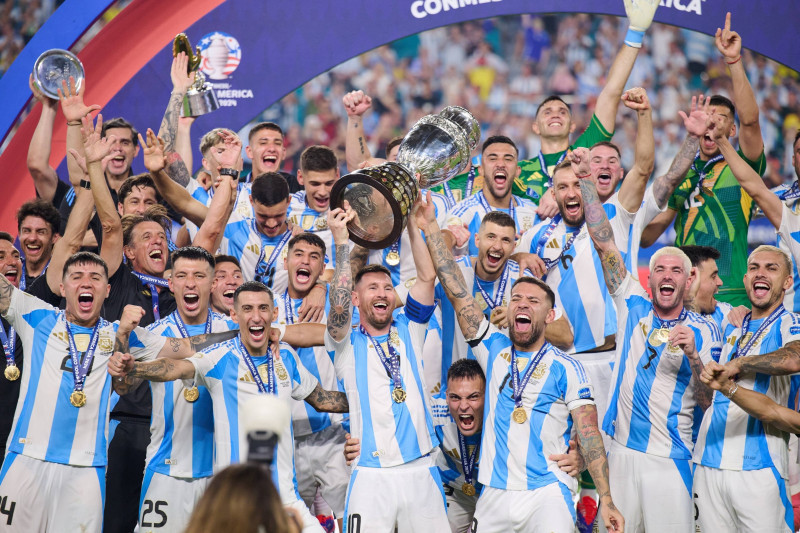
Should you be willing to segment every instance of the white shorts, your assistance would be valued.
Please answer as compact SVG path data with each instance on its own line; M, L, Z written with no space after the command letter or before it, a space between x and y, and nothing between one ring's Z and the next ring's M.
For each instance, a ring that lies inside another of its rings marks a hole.
M447 517L450 524L450 531L453 533L469 533L471 529L473 519L478 498L477 496L466 496L459 487L454 489L452 485L448 484L444 486L447 506Z
M555 482L534 490L511 491L484 486L475 511L471 533L574 533L576 517L572 499L573 494L563 483Z
M580 361L592 385L594 393L594 399L597 409L598 423L607 451L610 446L610 438L602 429L603 420L607 411L611 388L612 372L612 367L615 357L615 350L601 352L575 354L573 357Z
M93 532L102 530L105 489L105 468L74 466L48 462L10 452L6 455L0 474L0 531L25 533L53 531L82 531Z
M326 503L330 506L336 517L342 517L344 513L344 507L347 488L350 476L350 469L347 465L343 452L345 440L345 431L341 426L335 425L307 436L295 438L295 454L296 476L300 496L310 509L314 503L315 495L318 488Z
M143 532L174 533L181 533L186 528L196 503L200 499L211 480L211 476L202 478L178 478L169 476L146 469L143 480L139 511L139 531Z
M325 533L317 518L311 514L308 508L302 500L296 500L293 502L288 504L284 504L284 507L296 510L300 515L301 519L302 531L301 533Z
M356 467L350 479L344 517L344 533L393 533L397 527L397 533L444 532L449 530L445 507L445 502L440 474L429 455L396 467L378 468Z
M793 532L793 509L787 493L787 483L774 468L746 471L725 470L696 465L694 481L694 489L699 516L698 522L703 533L747 532L770 533Z
M667 533L682 531L694 531L694 507L692 497L692 472L690 460L676 460L648 454L628 448L612 440L608 454L609 480L613 502L625 518L625 530L630 532Z

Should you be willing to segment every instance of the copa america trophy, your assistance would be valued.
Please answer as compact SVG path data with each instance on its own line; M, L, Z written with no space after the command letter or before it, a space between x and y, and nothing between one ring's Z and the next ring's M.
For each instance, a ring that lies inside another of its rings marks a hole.
M184 33L179 33L173 41L173 56L177 56L181 52L185 52L188 58L187 74L195 71L195 80L184 97L182 115L195 117L207 114L219 108L219 102L212 86L206 82L205 76L199 69L202 58L198 47L193 51L188 38Z
M396 162L388 162L356 171L341 177L334 185L331 191L331 204L333 208L341 207L346 200L358 216L348 224L351 241L369 249L383 249L393 244L399 237L405 227L413 204L419 193L419 188L429 188L442 183L463 172L468 168L472 151L478 144L480 137L480 124L466 109L456 106L449 106L436 115L427 115L416 122L400 144ZM415 177L419 174L419 183Z
M52 99L58 100L58 89L62 89L62 82L69 84L69 79L71 75L75 80L76 89L81 89L85 75L85 70L79 59L70 51L59 49L51 49L41 54L36 61L33 68L33 85L46 96Z

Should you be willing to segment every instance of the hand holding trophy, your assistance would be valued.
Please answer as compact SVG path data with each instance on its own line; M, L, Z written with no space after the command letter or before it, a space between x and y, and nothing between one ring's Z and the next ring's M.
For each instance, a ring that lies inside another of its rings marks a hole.
M183 111L184 116L197 117L214 111L220 107L219 102L212 86L206 82L205 77L199 69L202 59L198 46L194 51L185 33L179 33L173 41L173 56L177 57L181 52L185 53L188 59L187 66L187 75L195 74L195 79L184 96Z

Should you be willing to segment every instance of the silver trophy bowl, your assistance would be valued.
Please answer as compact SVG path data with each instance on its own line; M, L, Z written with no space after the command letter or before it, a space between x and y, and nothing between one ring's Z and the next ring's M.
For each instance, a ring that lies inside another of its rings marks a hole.
M437 115L428 115L418 120L401 142L396 162L390 162L356 171L341 177L331 189L331 204L333 208L341 207L346 201L358 216L348 224L351 240L357 244L372 249L383 249L394 243L399 237L406 225L413 203L418 196L420 188L428 188L442 183L465 171L470 163L471 150L477 145L480 135L480 125L467 110L456 106L450 106Z
M85 71L82 64L75 54L67 50L57 49L51 49L41 54L37 59L33 68L33 85L47 97L58 100L58 89L62 89L62 82L69 84L70 75L75 79L76 89L81 89L85 76Z

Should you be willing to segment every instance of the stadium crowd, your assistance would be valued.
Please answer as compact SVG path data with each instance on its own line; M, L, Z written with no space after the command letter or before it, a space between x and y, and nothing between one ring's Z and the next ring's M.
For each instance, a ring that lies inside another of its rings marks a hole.
M665 26L650 27L659 0L626 1L627 20L579 15L493 19L424 32L349 61L285 99L239 133L221 127L205 132L197 152L190 144L192 121L179 115L193 80L184 52L170 64L171 90L160 127L143 130L84 101L85 86L64 82L57 102L32 89L42 112L27 155L38 197L19 208L17 233L0 231L0 335L6 363L0 382L0 442L5 443L0 479L0 523L3 531L239 531L455 532L645 531L650 532L795 531L792 482L797 480L797 377L800 368L800 273L800 187L787 171L800 176L800 141L793 74L746 52L729 14L711 39ZM403 136L419 117L450 105L467 107L482 124L478 153L459 176L418 196L399 238L384 249L363 248L350 238L374 200L369 192L332 206L331 190L343 173L398 160ZM58 106L67 122L68 176L63 181L47 161ZM748 249L747 230L757 207L775 228L779 244ZM638 280L638 255L671 228L676 238L651 255L647 280ZM274 396L292 413L283 419L257 401ZM268 417L276 440L259 431ZM147 173L133 174L132 164L140 158ZM254 469L239 464L258 458L265 464Z

